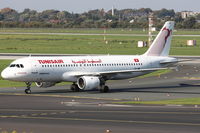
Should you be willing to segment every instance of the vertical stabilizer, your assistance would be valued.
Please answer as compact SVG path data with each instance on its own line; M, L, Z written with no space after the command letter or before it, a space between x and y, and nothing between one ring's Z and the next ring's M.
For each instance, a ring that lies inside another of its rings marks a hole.
M172 21L167 21L164 25L150 47L144 55L149 56L167 56L169 55L170 45L171 45L172 33L174 26L174 22Z

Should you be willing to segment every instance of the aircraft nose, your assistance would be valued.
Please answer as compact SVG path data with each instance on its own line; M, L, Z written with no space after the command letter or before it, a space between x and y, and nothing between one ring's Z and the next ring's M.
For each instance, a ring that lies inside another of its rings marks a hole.
M4 79L8 79L9 77L8 73L7 72L5 68L1 73L1 77Z

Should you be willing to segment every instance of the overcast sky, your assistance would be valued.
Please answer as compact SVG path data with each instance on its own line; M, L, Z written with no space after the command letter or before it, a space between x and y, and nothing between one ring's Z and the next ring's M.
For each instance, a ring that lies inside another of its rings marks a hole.
M159 9L165 8L170 9L175 9L175 11L181 11L185 10L196 11L200 12L200 0L0 0L0 9L7 7L9 7L14 9L18 11L22 11L26 8L35 9L33 10L42 11L48 9L52 9L61 10L59 11L65 10L70 12L81 13L90 10L95 9L99 9L104 8L106 11L112 8L113 4L115 8L120 9L130 8L134 9L143 8L150 8L154 10Z

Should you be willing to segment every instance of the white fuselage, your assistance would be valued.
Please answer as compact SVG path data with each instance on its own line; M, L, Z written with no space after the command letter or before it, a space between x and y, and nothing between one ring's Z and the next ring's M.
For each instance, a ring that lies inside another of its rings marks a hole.
M140 55L142 56L116 55L109 55L105 56L72 56L40 57L31 57L23 58L13 61L10 66L3 71L1 75L5 79L16 81L29 82L61 82L65 81L76 82L78 78L77 74L82 74L103 72L116 71L133 70L153 68L161 68L167 66L160 65L160 61L169 61L174 60L174 58L158 56L148 56ZM109 80L114 80L131 78L135 77L149 73L154 71L149 71L147 72L138 72L116 73L110 74L106 77L108 81ZM14 63L15 66L11 67ZM23 64L23 67L19 66Z

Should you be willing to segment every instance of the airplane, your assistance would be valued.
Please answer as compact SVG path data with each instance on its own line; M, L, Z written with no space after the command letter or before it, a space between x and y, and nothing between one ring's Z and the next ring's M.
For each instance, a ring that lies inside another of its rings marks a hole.
M179 61L173 57L169 57L170 45L171 45L172 33L174 26L174 21L167 21L164 25L148 50L142 55L107 55L85 56L48 56L46 57L42 56L35 57L31 56L23 58L18 59L14 61L6 68L2 71L1 75L3 79L13 81L25 82L26 86L25 93L30 94L31 92L31 84L35 82L36 86L42 88L52 87L58 83L63 82L71 82L73 83L70 88L73 91L77 92L81 90L88 90L97 89L101 92L108 92L109 88L106 84L106 80L116 80L127 79L136 77L150 73L155 71L164 69L168 69Z

